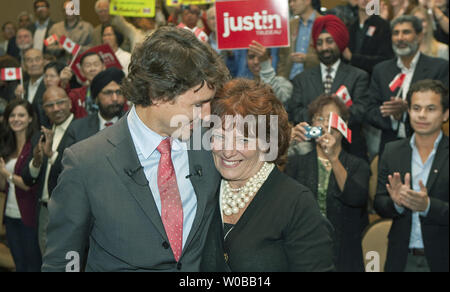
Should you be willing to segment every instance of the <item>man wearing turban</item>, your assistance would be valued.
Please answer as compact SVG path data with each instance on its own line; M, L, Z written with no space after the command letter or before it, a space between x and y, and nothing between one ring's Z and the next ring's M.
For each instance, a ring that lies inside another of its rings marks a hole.
M96 75L91 84L91 91L98 108L98 112L81 119L75 121L68 130L68 134L73 144L94 135L99 131L114 124L124 113L124 105L126 101L120 88L122 81L125 76L123 71L114 67L110 67Z
M349 126L353 134L353 143L350 144L344 141L343 147L349 153L367 160L367 153L365 140L361 132L362 123L364 119L365 110L367 101L367 91L369 84L369 77L367 73L353 66L341 62L342 53L347 47L349 36L346 26L339 18L333 15L328 15L316 19L312 29L312 40L320 61L319 65L313 68L306 70L293 79L294 88L292 96L287 105L287 109L291 122L296 125L302 122L308 122L308 106L314 99L323 94L335 94L343 98L351 99L351 106L349 102L351 116L349 122ZM296 129L303 132L303 127L297 125ZM343 91L346 92L346 96L341 95Z

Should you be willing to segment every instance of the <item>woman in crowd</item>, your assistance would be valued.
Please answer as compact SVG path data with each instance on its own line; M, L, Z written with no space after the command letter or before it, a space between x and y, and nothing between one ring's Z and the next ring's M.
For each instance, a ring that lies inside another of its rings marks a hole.
M61 82L60 74L65 67L62 63L56 62L49 62L44 68L44 81L43 79L46 88L48 88L54 86L64 86Z
M112 25L107 25L102 27L102 37L103 43L108 44L111 48L115 54L118 60L122 67L122 69L126 77L128 74L128 67L130 63L131 59L131 53L127 52L120 48L124 40L124 36L116 29Z
M435 57L442 58L449 61L449 47L445 44L437 41L434 36L433 25L433 21L432 15L428 14L426 9L422 6L418 6L410 13L422 21L423 29L423 37L422 41L420 45L420 51L425 54L429 56Z
M328 133L329 116L331 112L336 113L347 122L349 118L349 111L337 96L323 95L313 101L309 107L309 117L312 122L312 126L322 128L323 134L315 140L311 140L313 147L309 153L301 153L297 150L293 151L288 158L288 163L285 170L286 174L294 178L307 187L313 192L320 208L321 214L330 221L335 230L335 254L337 271L364 271L362 248L361 244L362 233L368 222L367 206L370 171L368 164L363 160L347 153L342 148L342 134L334 128ZM304 127L309 125L305 122L298 125L293 131L293 138L299 141L306 141L306 131Z
M227 83L212 102L212 116L222 120L221 125L215 124L212 134L212 146L213 156L216 167L223 177L220 188L220 208L224 225L211 229L223 231L225 257L226 263L232 272L319 271L330 271L334 269L332 255L332 242L329 223L321 215L310 191L281 172L278 168L284 161L290 138L291 129L286 111L269 86L246 79L236 79ZM260 123L257 130L256 122L250 122L245 125L239 122L239 117L254 119L265 118L265 122ZM271 121L271 115L277 117L278 124ZM236 121L229 124L230 116Z
M0 190L7 194L7 200L4 220L6 228L6 234L8 242L16 267L16 272L39 272L41 268L41 256L38 244L36 225L36 209L37 203L36 188L30 188L24 184L22 177L20 175L29 155L32 155L32 148L30 140L37 130L37 120L31 104L27 100L19 99L15 99L9 103L5 111L4 119L7 126L6 133L0 144Z

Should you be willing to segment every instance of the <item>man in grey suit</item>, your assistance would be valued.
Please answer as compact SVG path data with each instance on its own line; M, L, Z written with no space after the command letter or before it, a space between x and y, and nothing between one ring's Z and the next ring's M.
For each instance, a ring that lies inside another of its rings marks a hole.
M215 168L210 152L191 150L185 140L171 138L175 136L190 137L193 125L210 113L210 103L216 91L228 78L228 72L217 54L201 42L189 31L166 27L155 32L134 52L128 77L122 84L124 95L135 104L128 114L112 126L66 150L63 159L63 171L49 203L50 221L48 228L48 242L43 261L43 271L78 271L82 266L87 271L199 271L208 231L213 220L220 220L220 215L217 211L217 193L220 177ZM174 116L185 118L179 123L172 122ZM87 258L86 263L78 261ZM87 257L86 250L89 243Z

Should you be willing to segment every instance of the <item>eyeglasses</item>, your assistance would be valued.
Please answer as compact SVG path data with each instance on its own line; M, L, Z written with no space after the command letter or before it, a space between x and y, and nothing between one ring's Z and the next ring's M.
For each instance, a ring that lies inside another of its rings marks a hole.
M328 124L329 120L329 118L325 118L321 116L315 116L317 117L313 117L312 121L314 122L312 123L327 124Z
M124 94L121 92L123 91L119 89L117 90L107 90L100 92L103 94L108 96L112 96L114 93L119 96L120 95Z
M43 104L43 107L47 109L50 109L53 108L56 104L58 107L63 105L69 101L68 99L60 99L62 100L53 101L55 102L50 102Z
M33 58L26 58L23 60L27 63L31 63L33 62L38 63L42 61L43 59L43 57L37 57Z

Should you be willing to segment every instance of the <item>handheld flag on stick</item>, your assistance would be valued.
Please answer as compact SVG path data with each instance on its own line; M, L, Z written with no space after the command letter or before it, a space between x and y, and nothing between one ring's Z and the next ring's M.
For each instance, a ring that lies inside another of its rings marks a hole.
M45 46L47 46L51 45L59 40L58 39L58 38L56 34L54 34L50 36L46 39L44 41Z
M12 67L8 68L5 68L1 69L1 80L6 81L21 80L22 78L22 72L21 68L17 68Z
M66 51L75 56L77 54L81 47L70 39L65 36L62 36L59 40L59 42Z
M329 127L328 131L330 132L332 127L336 129L346 138L349 143L351 143L352 139L352 133L345 122L338 114L331 112L330 114L329 123Z
M352 100L347 88L345 85L342 85L338 90L336 93L337 96L341 98L341 99L347 107L350 107L352 104Z

